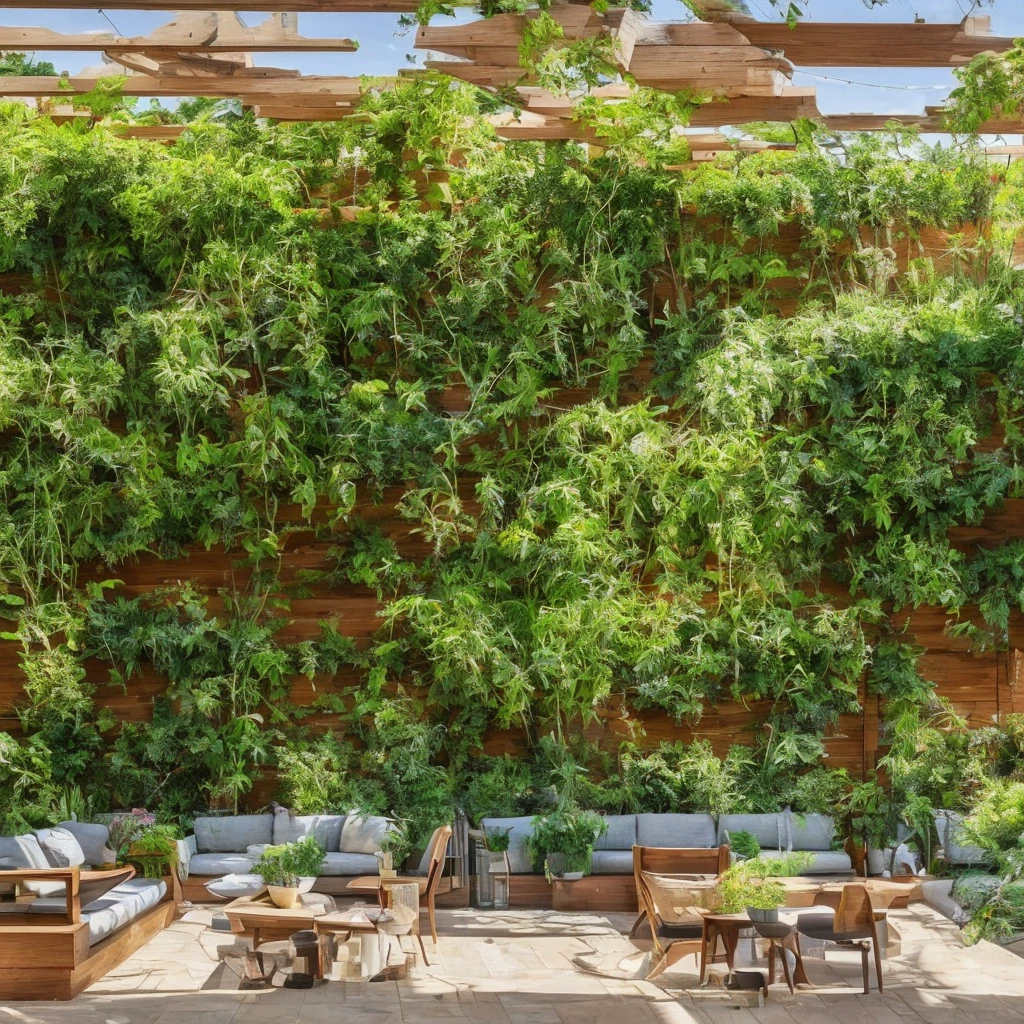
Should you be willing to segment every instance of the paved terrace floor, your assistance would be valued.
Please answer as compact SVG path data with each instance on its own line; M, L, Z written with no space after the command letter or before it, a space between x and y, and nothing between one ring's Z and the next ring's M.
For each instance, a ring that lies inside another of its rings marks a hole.
M222 961L223 949L235 946L232 935L208 930L209 911L199 909L173 925L72 1003L19 1003L0 1006L0 1024L299 1024L435 1024L466 1021L488 1024L875 1024L1024 1024L1024 960L988 942L964 948L954 925L921 904L891 914L903 938L900 956L885 962L885 993L861 993L859 957L831 950L826 959L804 958L814 989L790 995L784 985L775 985L765 1006L715 987L697 989L694 959L689 957L655 982L613 980L581 972L570 961L579 954L611 964L637 951L625 935L632 916L543 912L439 911L440 941L430 969L417 965L404 982L329 983L310 990L237 991L237 978Z

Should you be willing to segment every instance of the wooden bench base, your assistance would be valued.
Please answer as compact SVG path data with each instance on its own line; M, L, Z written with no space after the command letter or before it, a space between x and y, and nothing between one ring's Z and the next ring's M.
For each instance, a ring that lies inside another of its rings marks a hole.
M173 901L165 901L151 908L111 937L90 948L88 944L88 925L83 923L39 925L40 915L5 915L0 925L0 1000L70 1000L115 968L173 921L176 907Z

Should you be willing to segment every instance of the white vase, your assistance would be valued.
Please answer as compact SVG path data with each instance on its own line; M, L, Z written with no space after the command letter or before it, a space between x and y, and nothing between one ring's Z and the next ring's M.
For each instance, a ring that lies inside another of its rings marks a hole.
M293 909L299 897L299 886L288 886L268 885L267 887L271 899L275 906L281 909Z

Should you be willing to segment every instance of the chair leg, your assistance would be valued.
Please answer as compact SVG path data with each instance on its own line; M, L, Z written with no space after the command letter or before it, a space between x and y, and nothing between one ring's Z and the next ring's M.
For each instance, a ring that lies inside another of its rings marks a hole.
M868 994L870 989L868 958L868 946L864 943L860 943L861 956L862 960L863 990L865 994Z
M637 932L643 923L647 919L647 915L646 911L641 911L629 933L629 938L634 938Z
M881 958L879 944L876 937L872 941L872 945L877 981L877 986L880 994L883 990L883 979Z
M659 976L669 967L691 954L698 956L698 950L695 944L685 940L676 942L668 946L650 972L645 980L649 981Z
M774 985L776 978L776 954L777 948L774 939L769 939L767 954L768 964L768 986Z
M417 928L416 936L418 941L425 966L429 967L430 965L421 932Z
M438 939L437 935L435 911L435 906L434 895L430 894L427 898L428 911L429 921L431 930L432 940L436 946Z

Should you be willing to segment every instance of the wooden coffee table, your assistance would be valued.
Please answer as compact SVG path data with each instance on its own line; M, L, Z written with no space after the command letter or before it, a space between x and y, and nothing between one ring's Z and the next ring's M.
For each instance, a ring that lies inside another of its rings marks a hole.
M229 919L232 933L251 938L254 950L262 943L289 939L295 932L313 929L315 919L326 914L326 908L311 906L307 907L297 906L291 909L281 909L273 903L268 892L264 891L253 896L241 897L224 906L223 913Z

